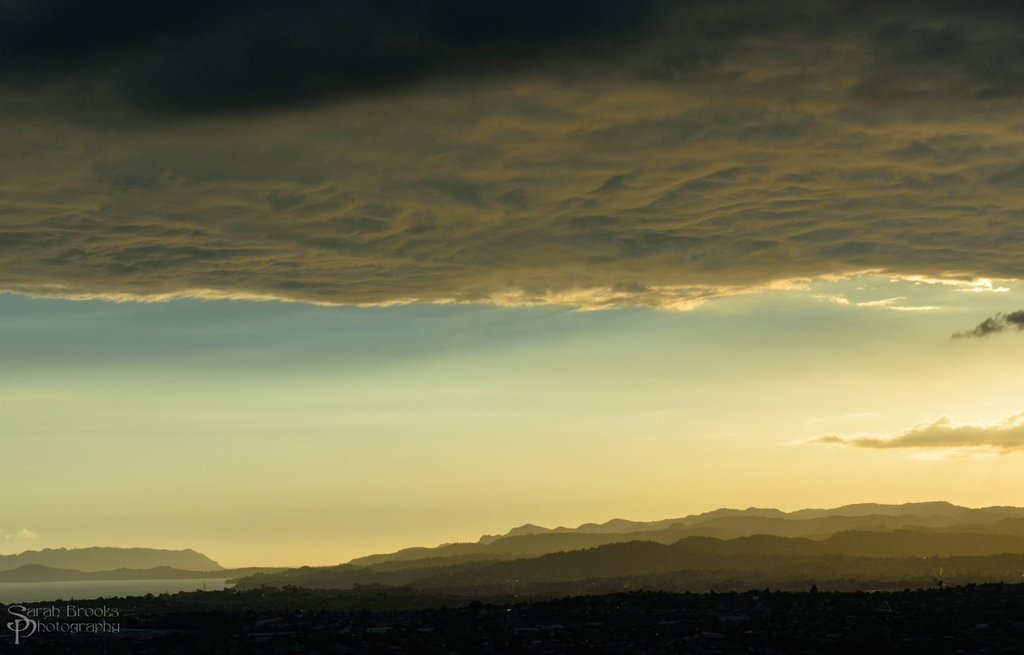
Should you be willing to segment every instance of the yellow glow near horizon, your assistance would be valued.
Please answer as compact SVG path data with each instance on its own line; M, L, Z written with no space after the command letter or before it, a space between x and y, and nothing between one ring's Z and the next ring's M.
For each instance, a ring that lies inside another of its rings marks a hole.
M2 348L10 375L0 382L5 438L4 479L11 490L31 490L45 480L47 493L18 493L6 511L2 548L8 552L41 547L105 545L195 548L228 566L330 564L371 553L502 533L518 524L568 525L619 518L654 520L728 507L769 506L785 509L853 503L945 500L970 506L1024 503L1018 490L1019 453L948 452L932 448L881 449L810 443L826 436L892 438L947 416L953 423L980 426L1020 414L1017 362L1024 353L1024 340L1012 333L968 340L949 337L1019 302L1016 283L1006 292L966 293L956 286L862 277L718 300L694 312L620 311L581 313L549 308L420 307L353 309L258 303L113 304L0 298L5 313ZM938 306L938 311L902 313L883 300L899 296L899 306ZM12 536L21 527L39 534L30 540Z

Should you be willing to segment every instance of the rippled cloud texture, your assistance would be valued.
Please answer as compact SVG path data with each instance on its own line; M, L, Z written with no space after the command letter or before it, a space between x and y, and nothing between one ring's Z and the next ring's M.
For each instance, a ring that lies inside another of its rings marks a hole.
M407 2L75 2L54 0L0 4L0 289L42 295L157 299L177 296L275 298L323 303L488 302L503 304L556 303L591 308L631 305L688 308L706 299L873 269L895 275L1024 278L1020 224L1024 202L1024 12L1014 3L808 2L634 2Z

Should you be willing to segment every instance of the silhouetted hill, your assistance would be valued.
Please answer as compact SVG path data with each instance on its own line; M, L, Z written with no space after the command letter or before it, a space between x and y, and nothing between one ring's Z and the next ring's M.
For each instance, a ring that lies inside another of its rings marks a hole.
M213 571L223 569L221 565L208 557L191 549L179 550L170 550L143 548L90 547L90 548L67 549L63 548L28 551L12 555L0 555L0 571L12 570L27 565L38 565L59 569L71 569L84 572L109 570L122 568L139 569L148 569L158 567L166 567L187 570Z
M210 571L202 571L184 570L163 566L146 569L137 569L121 568L112 570L83 572L79 570L56 568L35 564L27 564L15 569L0 571L0 582L55 582L80 581L141 580L159 580L205 578L240 578L261 573L278 573L288 569L252 567L236 569L221 569Z
M551 529L529 524L514 528L504 535L485 535L480 538L479 543L488 543L506 537L551 533L614 534L622 534L651 531L703 522L712 519L730 516L771 517L781 517L786 515L779 509L750 508L744 510L728 509L719 509L704 513L685 517L647 522L634 521L616 518L603 523L585 523L575 528L561 526Z
M36 564L27 564L15 569L0 571L0 582L39 582L72 581L87 579L88 574L77 570L54 568Z
M855 531L839 533L823 540L760 535L724 540L712 537L690 536L669 544L649 541L618 542L587 549L549 553L536 557L500 560L455 562L450 558L426 560L419 566L397 567L395 561L366 566L348 564L335 567L296 569L277 574L248 577L237 583L239 588L293 585L303 587L344 589L371 584L492 593L507 593L525 589L552 591L551 585L586 582L571 589L618 589L620 584L637 585L652 589L705 590L712 584L744 582L756 586L791 584L812 580L826 581L859 580L874 582L957 576L963 582L1019 580L1024 573L1024 537L1013 535L967 534L899 530L888 532ZM559 537L567 535L548 534L530 536Z
M433 548L419 547L404 549L395 553L374 555L354 559L349 563L358 566L375 566L390 562L393 570L415 566L426 560L444 559L450 563L531 557L549 553L590 548L602 545L637 540L670 543L689 536L704 536L729 539L758 534L822 539L839 532L855 530L886 531L905 529L1003 534L1024 536L1024 508L1003 507L965 508L942 502L898 505L858 504L827 510L810 509L787 513L775 509L749 508L745 510L722 509L687 517L649 522L636 522L617 519L601 524L584 524L574 529L564 527L549 529L529 524L514 529L502 536L488 535L476 542L447 544Z
M973 585L960 587L849 593L818 591L743 590L739 593L705 593L621 592L607 594L518 596L502 595L465 597L439 592L369 587L346 591L293 588L182 593L117 599L119 635L91 638L78 632L41 630L5 652L29 655L109 655L125 653L152 655L192 655L314 653L511 653L534 654L571 653L735 653L773 655L782 653L869 654L1019 654L1024 633L1024 585ZM74 603L101 609L110 603L106 599ZM45 610L50 603L25 604Z
M601 524L585 523L575 528L559 527L551 529L529 524L513 529L504 535L487 535L481 538L481 542L494 540L502 537L553 532L560 533L567 532L593 534L626 533L657 530L675 526L693 525L724 518L749 517L788 519L807 519L827 517L905 516L927 517L934 522L941 522L950 525L971 520L985 522L1006 517L1024 517L1024 508L1001 506L982 508L966 508L942 501L895 504L864 503L847 505L830 509L805 509L787 512L772 508L760 508L752 507L745 509L722 508L699 514L647 522L613 519Z
M803 509L786 514L792 518L816 518L824 516L850 516L883 515L895 516L907 514L921 516L940 517L956 523L977 519L989 521L1010 516L1024 517L1024 509L1010 506L994 506L982 508L967 508L943 501L891 504L864 503L847 505L830 509Z

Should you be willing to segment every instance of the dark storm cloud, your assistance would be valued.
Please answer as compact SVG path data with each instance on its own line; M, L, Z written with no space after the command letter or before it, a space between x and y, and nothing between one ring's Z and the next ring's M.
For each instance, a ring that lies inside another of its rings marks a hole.
M53 0L32 0L0 4L0 73L8 82L26 84L70 78L86 83L107 84L133 104L147 109L177 112L230 111L299 104L328 97L384 91L434 76L477 74L512 69L540 59L576 56L600 56L635 42L654 29L670 3L664 0L637 0L628 4L606 0L527 0L491 2L472 0L308 0L292 2L265 0L157 0L153 2Z
M855 89L866 98L898 98L924 96L995 97L1019 95L1024 88L1024 33L1019 6L1010 2L942 3L796 0L781 3L649 0L508 0L489 2L474 0L230 0L130 2L126 0L8 0L0 4L0 80L21 87L57 82L68 83L77 103L99 88L136 107L155 112L190 113L258 110L401 89L425 80L553 69L574 77L619 74L672 82L721 65L731 53L765 42L790 49L802 43L855 43L867 58Z
M1004 313L999 313L991 317L987 318L971 330L954 333L952 338L983 337L1013 329L1019 331L1024 330L1024 309L1012 312Z
M753 2L383 0L359 2L71 2L0 2L0 289L73 297L268 297L327 303L453 302L560 303L596 308L625 304L688 308L702 300L807 278L876 269L895 275L1024 278L1022 217L1024 142L1018 48L1024 37L1021 10L1009 3Z
M859 85L860 92L871 97L895 98L932 97L939 95L958 97L992 98L1019 96L1024 89L1024 38L1021 33L1021 9L1009 3L984 3L974 8L965 3L959 11L951 11L948 4L935 14L901 17L883 22L874 32L871 39L875 58L873 70Z

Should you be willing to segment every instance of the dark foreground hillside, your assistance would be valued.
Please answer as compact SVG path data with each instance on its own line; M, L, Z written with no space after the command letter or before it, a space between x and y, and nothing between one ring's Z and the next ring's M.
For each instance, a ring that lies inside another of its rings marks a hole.
M233 592L185 593L169 596L91 601L96 607L118 608L118 634L34 634L15 647L8 631L0 641L0 652L38 655L161 654L273 654L294 653L339 654L466 653L904 653L1021 653L1024 642L1024 585L973 585L941 589L887 592L752 592L708 594L638 592L529 602L494 599L486 602L377 589L337 591L288 588Z
M1024 580L1024 545L1006 544L1002 539L982 534L934 534L912 531L874 532L856 531L836 534L820 541L764 535L725 540L707 537L688 537L671 544L642 541L607 544L594 548L507 560L449 563L444 559L403 562L397 571L390 562L368 566L304 567L271 574L258 574L239 580L236 589L291 586L326 589L351 589L360 584L415 588L421 591L466 596L512 594L535 597L609 593L642 589L673 592L736 591L765 587L795 591L809 588L813 582L841 591L930 587L940 580L953 585L993 583Z

